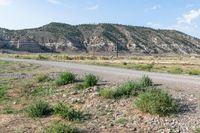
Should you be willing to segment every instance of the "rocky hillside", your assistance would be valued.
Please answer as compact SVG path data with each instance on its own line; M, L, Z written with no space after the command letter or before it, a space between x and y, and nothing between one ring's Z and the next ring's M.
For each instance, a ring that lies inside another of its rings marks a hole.
M51 23L41 27L32 29L18 30L12 30L4 29L0 28L0 49L9 49L19 51L36 52L94 52L115 53L116 51L125 53L152 54L164 54L168 53L173 54L200 54L200 39L198 39L180 32L173 30L156 30L151 28L141 27L129 26L114 24L102 24L94 25L90 24L84 25L78 25L74 26L66 24L58 23Z

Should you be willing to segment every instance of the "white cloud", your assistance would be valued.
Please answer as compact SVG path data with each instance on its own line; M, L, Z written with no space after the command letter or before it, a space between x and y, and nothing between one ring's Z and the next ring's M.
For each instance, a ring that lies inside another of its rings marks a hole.
M94 5L89 7L86 9L93 11L98 9L99 7L99 5Z
M157 10L161 8L161 6L159 5L155 5L149 9L153 10Z
M61 3L60 0L46 0L50 3L53 4L57 4Z
M200 17L200 9L196 9L198 10L192 10L187 13L182 15L182 17L178 17L177 20L178 24L187 23L185 24L190 24L196 19L199 17Z
M177 17L174 24L168 25L163 25L158 23L150 22L146 23L147 26L158 29L167 29L176 30L184 32L193 36L199 37L200 39L200 26L198 22L200 19L198 21L198 18L200 18L200 9L196 9L195 11L194 9L184 14L179 17Z
M0 0L0 6L7 6L11 4L13 2L10 0Z

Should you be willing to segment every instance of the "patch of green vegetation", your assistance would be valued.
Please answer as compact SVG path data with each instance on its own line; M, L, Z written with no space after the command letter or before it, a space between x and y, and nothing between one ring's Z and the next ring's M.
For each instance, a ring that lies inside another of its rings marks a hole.
M87 74L89 75L85 75L85 76L82 83L75 84L74 89L78 90L82 90L87 88L90 87L97 85L99 78L98 80L98 76L97 78L96 76L92 74Z
M38 60L48 60L48 57L40 54L35 58Z
M121 85L115 89L109 88L107 88L100 90L100 95L104 97L105 98L118 98L126 96L127 97L132 96L136 96L140 93L145 91L146 89L144 88L148 87L153 86L153 80L146 76L142 76L144 77L138 82L133 81L129 81Z
M86 88L85 87L82 83L77 83L79 84L75 84L74 89L78 90L82 90Z
M0 86L0 102L1 102L8 99L7 94L7 87L5 86Z
M126 62L121 63L126 66L128 63Z
M152 89L148 89L147 91L140 94L138 96L137 100L135 102L136 107L142 111L142 112L146 112L154 115L156 114L160 116L167 116L172 114L177 113L178 109L177 110L177 105L176 103L168 93L162 91L162 90L154 88L150 88Z
M34 117L32 118L38 117L42 117L47 116L51 114L52 110L48 103L43 101L36 101L38 102L34 103L28 107L26 111L29 117Z
M147 76L143 76L141 80L140 79L140 84L144 87L146 87L153 86L153 82L152 79Z
M194 133L200 133L200 128L197 128Z
M125 118L121 118L117 120L116 123L116 124L120 124L123 125L127 123L127 120Z
M193 70L189 70L188 74L191 75L200 75L200 70L198 69L191 69Z
M125 62L118 64L120 63L93 63L95 62L89 64L93 64L103 66L108 66L121 68L132 69L138 70L149 71L153 71L155 66L154 64L134 64Z
M49 95L55 92L55 89L54 88L46 87L37 87L39 88L35 88L31 93L31 95L36 96L40 96Z
M19 111L15 109L10 107L7 107L3 109L2 113L5 114L17 114Z
M89 87L97 85L98 80L98 76L97 78L96 76L92 74L87 74L89 75L85 75L84 79L83 84L86 88Z
M20 88L21 90L20 94L21 92L21 96L30 96L32 92L32 91L35 86L34 82L31 80L32 81L26 80L24 80L21 84Z
M74 110L72 107L63 103L61 103L57 104L54 108L54 113L60 116L64 119L71 121L76 121L74 120L80 121L83 117L81 112L79 111Z
M0 60L0 73L5 73L10 71L6 69L9 67L9 66L15 64L12 62L8 61L4 61Z
M153 69L154 65L152 64L134 64L132 67L135 69L140 70L151 71Z
M110 88L103 88L105 89L101 89L100 92L100 96L101 96L107 99L112 99L113 98L114 90Z
M38 66L39 65L35 65L27 63L23 63L8 61L0 61L0 73L21 73L19 74L24 73L28 73L29 71L29 73L33 72L34 68L37 68Z
M182 74L184 72L182 68L180 67L173 67L169 70L168 71L169 73L176 74Z
M36 79L38 83L43 82L45 82L49 80L49 78L47 74L40 74L36 76Z
M60 75L56 81L56 85L61 86L62 85L66 85L72 83L76 82L75 81L75 76L76 78L75 74L74 74L70 72L65 72L61 74Z
M77 131L73 128L71 126L59 123L55 123L50 126L52 127L47 127L49 128L45 131L43 132L46 133L77 133Z
M0 66L5 65L11 64L13 62L0 60Z
M125 96L132 96L130 95L134 96L138 95L139 92L144 90L142 89L140 84L136 82L132 81L129 81L123 84L117 88L115 89L117 90L113 91L113 98L119 98Z

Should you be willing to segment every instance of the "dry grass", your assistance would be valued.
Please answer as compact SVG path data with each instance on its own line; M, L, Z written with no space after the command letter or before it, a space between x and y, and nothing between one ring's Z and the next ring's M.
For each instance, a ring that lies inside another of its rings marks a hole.
M1 54L0 57L7 57L18 58L29 59L46 60L59 61L63 61L81 63L98 65L116 67L130 69L142 70L146 71L163 72L177 74L179 74L200 75L200 57L196 56L158 56L122 56L118 58L117 58L110 56L98 56L94 57L89 55L76 55L56 54L13 54L11 55Z

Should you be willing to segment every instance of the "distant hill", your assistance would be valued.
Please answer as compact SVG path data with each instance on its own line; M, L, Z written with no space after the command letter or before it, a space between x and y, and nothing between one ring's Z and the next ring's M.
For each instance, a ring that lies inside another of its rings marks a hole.
M116 52L144 54L200 54L200 39L193 37L178 31L172 30L156 30L151 28L143 27L130 26L115 24L99 24L95 25L91 24L77 25L76 26L60 23L51 23L38 28L19 30L11 30L0 28L0 49L7 49L11 50L31 52L35 53L42 52L97 52L112 53Z

